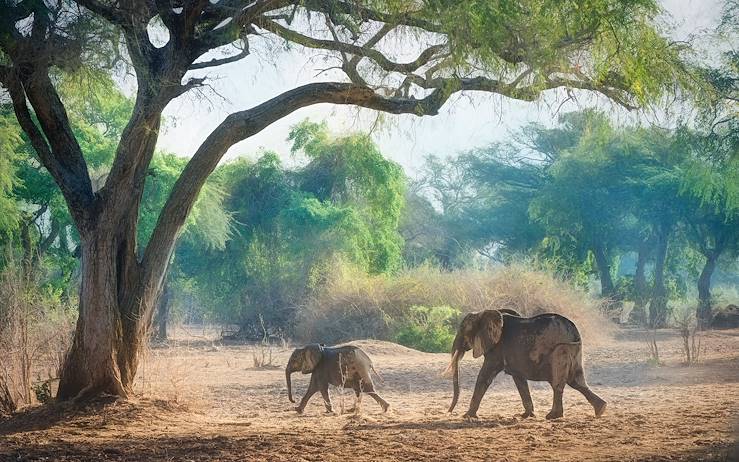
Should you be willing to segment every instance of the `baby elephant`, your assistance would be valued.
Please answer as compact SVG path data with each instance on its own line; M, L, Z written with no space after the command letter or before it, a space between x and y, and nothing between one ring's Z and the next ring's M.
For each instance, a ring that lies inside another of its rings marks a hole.
M389 404L376 393L370 372L377 374L368 355L358 347L349 345L333 347L327 347L322 344L313 344L294 350L286 366L286 380L289 400L294 403L291 387L291 374L300 370L304 374L312 374L309 386L307 391L296 409L297 413L302 413L308 401L316 392L320 392L324 400L327 413L333 411L328 388L329 384L354 389L357 400L361 400L360 392L365 392L373 398L382 408L384 413L389 408Z

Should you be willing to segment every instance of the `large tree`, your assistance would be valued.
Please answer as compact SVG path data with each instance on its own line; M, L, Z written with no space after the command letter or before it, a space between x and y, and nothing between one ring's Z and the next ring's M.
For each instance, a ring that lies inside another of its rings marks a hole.
M435 115L452 94L462 91L481 91L529 101L548 89L569 88L596 91L630 108L657 97L683 77L677 49L657 33L651 22L660 11L654 0L597 0L562 2L558 0L497 1L283 0L0 0L0 81L10 97L19 123L32 143L39 159L60 187L81 240L82 263L79 318L73 345L66 359L58 391L58 399L82 398L104 392L124 397L130 394L143 344L177 236L206 179L229 148L303 106L321 103L353 105L396 114ZM140 248L136 239L140 204L149 167L156 145L164 108L174 99L205 83L204 77L192 77L191 71L211 69L249 56L250 43L274 39L324 51L336 59L342 78L302 85L225 118L195 152L175 184L146 246ZM72 131L67 109L56 88L58 74L109 63L114 55L128 60L136 75L135 103L129 121L121 134L110 172L100 189L93 186L83 148ZM398 57L411 54L416 56L408 62Z

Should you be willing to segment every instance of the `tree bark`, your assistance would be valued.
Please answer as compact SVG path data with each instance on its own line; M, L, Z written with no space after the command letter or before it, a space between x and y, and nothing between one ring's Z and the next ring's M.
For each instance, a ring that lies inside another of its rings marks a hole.
M120 277L121 268L127 265L118 259L124 258L119 249L123 237L121 232L111 233L105 229L100 229L82 237L81 279L79 313L73 344L66 358L62 371L57 396L58 400L79 399L101 393L105 393L125 397L130 394L132 385L131 371L122 371L128 364L119 362L119 356L127 351L124 333L122 311L118 301L120 293L132 290Z
M158 301L157 314L157 329L156 340L165 341L168 339L168 332L167 332L171 298L171 290L169 284L165 282L163 289Z
M645 306L648 299L646 274L645 269L649 253L648 241L644 241L639 247L634 277L634 306L629 315L629 321L633 323L641 325L646 323L646 319Z
M150 328L157 294L161 287L161 278L148 285L142 284L143 271L136 258L135 247L135 233L138 207L138 201L133 201L126 214L120 215L115 208L109 208L110 214L103 214L97 226L90 231L81 235L82 256L79 313L73 344L63 366L57 398L61 400L78 399L105 393L125 398L131 394L141 351ZM166 270L166 265L155 270L163 275Z
M711 277L715 270L719 256L718 252L713 252L706 255L706 261L699 277L697 285L699 302L696 315L700 326L708 326L711 320L712 304L710 289L711 287Z
M97 193L98 213L80 227L81 262L79 315L73 343L62 370L57 398L61 400L84 398L102 393L106 393L126 398L131 394L140 352L148 336L157 296L160 291L167 260L146 272L159 275L154 278L144 279L145 269L138 261L136 240L139 208L144 190L144 175L140 173L150 161L154 151L159 127L161 108L149 104L140 96L134 109L135 113L124 132L117 156L126 157L133 155L139 162L129 164L129 169L123 169L114 176L109 175L105 187ZM173 244L176 237L174 233L170 238ZM125 147L132 152L124 152L121 147Z
M651 300L649 306L649 325L654 328L667 326L667 291L665 286L664 273L668 248L669 235L669 231L664 229L659 232L657 237L654 278L654 287Z
M601 297L612 299L614 296L614 286L610 271L610 265L609 260L602 242L596 242L593 247L593 251L596 262L598 272L601 285Z

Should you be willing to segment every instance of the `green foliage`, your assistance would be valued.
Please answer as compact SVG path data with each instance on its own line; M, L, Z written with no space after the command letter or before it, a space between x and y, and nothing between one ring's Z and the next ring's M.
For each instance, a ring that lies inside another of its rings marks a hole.
M276 153L266 152L254 163L242 159L223 165L216 170L211 179L226 196L223 204L233 221L233 232L222 248L207 249L182 241L176 257L183 274L192 279L203 304L220 319L238 323L245 327L258 325L259 316L271 327L284 328L289 325L295 306L325 283L336 263L345 261L371 274L390 273L400 267L402 242L397 230L403 199L404 179L400 167L384 158L368 137L359 134L334 139L327 133L325 125L305 122L291 130L294 153L303 152L306 162L301 166L291 169L284 167Z
M569 281L578 288L587 289L590 285L592 275L596 272L593 256L581 243L576 240L554 235L547 235L536 245L531 250L535 257L533 261L537 267L553 273Z
M461 312L447 306L428 307L422 306L414 306L409 309L408 317L398 323L397 329L393 340L402 345L422 351L434 353L448 352L454 339Z
M184 240L198 242L208 248L223 249L231 234L231 216L224 208L225 194L216 181L206 183L202 189L182 231ZM149 240L159 218L159 214L176 182L187 163L187 159L171 154L158 153L154 157L150 166L148 177L145 187L143 203L139 211L138 239L143 248Z
M698 206L706 212L721 215L728 221L739 212L739 157L736 157L709 162L699 158L692 158L679 167L679 190L681 195L688 196L699 202Z
M13 190L18 181L16 174L17 148L21 141L19 129L7 115L3 114L0 118L0 235L7 235L18 226L19 212L13 196Z
M592 73L597 84L617 85L628 90L639 103L655 99L677 82L686 87L696 86L678 58L679 53L684 50L664 38L653 28L654 18L662 11L655 0L610 0L564 1L555 0L495 1L472 0L458 1L435 0L426 3L425 13L430 19L442 18L441 29L448 35L452 54L451 65L463 72L471 69L499 73L514 69L517 64L524 62L534 66L532 77L536 85L547 86L546 76L538 73L536 68L547 69L571 69L578 74ZM576 49L582 50L576 57L572 55Z
M467 158L453 159L442 159L428 155L418 177L413 183L406 197L408 203L402 221L401 232L406 241L406 264L417 265L425 263L437 264L446 269L460 268L472 264L475 247L480 248L488 242L485 231L489 217L480 202L484 200L481 194L474 195L473 179L476 169L468 167Z
M318 200L325 201L329 200L342 204L351 204L365 227L364 231L357 230L357 239L353 242L354 258L364 255L366 268L374 274L396 270L400 267L402 241L397 230L404 198L404 175L400 166L385 159L368 135L352 135L333 139L327 134L325 125L305 121L292 129L289 139L293 140L293 152L302 151L310 161L298 174L301 189L314 195Z

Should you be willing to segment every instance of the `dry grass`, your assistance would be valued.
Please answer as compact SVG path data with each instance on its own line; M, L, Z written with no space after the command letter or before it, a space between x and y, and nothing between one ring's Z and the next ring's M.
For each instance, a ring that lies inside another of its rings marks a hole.
M150 344L141 354L141 360L134 387L135 392L140 395L148 396L176 404L198 402L200 398L207 390L192 380L195 371L204 366L208 368L208 363L203 364L193 359L204 351L220 352L219 336L217 329L204 326L198 328L178 326L172 326L170 338L166 343L158 344ZM171 357L168 353L172 348L176 348L181 354L176 357Z
M467 312L496 308L512 308L527 316L548 312L555 312L570 318L578 325L587 343L593 344L610 337L612 327L601 314L599 301L546 273L527 269L522 265L513 265L490 271L464 270L452 272L443 272L434 268L420 268L408 271L396 277L370 276L345 271L328 283L325 289L298 310L297 339L303 341L322 341L334 343L354 338L391 339L394 321L405 319L413 306L448 306Z

